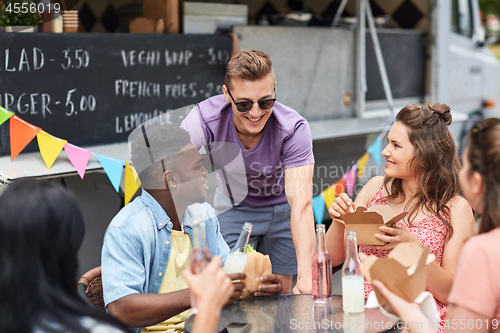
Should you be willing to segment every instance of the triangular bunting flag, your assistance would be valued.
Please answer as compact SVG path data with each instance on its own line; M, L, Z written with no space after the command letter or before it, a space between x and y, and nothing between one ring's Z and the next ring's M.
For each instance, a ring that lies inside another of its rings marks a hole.
M42 130L37 134L37 139L39 147L40 152L45 163L49 170L53 164L67 142L67 141L53 136L46 132Z
M0 106L0 125L2 124L8 119L15 114L13 114L13 113L4 108Z
M125 183L124 204L127 205L130 201L140 186L140 181L137 174L135 169L132 165L127 162L125 162Z
M358 180L362 178L364 174L367 162L368 162L369 154L368 150L357 162L358 168Z
M322 192L321 193L322 196L325 203L326 208L329 209L333 202L336 196L335 192L335 188L334 185L331 185L331 186Z
M381 167L381 162L382 142L382 138L379 136L375 141L368 149L368 151L374 159L376 163L379 168Z
M336 196L338 196L343 193L345 192L345 182L344 178L342 178L334 184L332 185L334 188Z
M317 224L319 224L323 223L323 218L325 210L325 203L321 194L312 198L312 207L315 220Z
M88 161L91 154L91 150L84 149L66 142L64 148L69 159L72 164L75 168L82 179L83 179Z
M11 157L11 161L15 159L20 152L26 147L37 134L41 129L26 122L14 115L10 119L10 135Z
M349 172L344 175L345 185L346 183L347 194L351 197L353 196L354 188L354 187L356 183L356 178L357 172L356 174L357 168L357 164L355 164L350 170Z
M123 171L124 161L122 160L115 159L108 157L95 153L95 154L112 184L116 192L118 192Z

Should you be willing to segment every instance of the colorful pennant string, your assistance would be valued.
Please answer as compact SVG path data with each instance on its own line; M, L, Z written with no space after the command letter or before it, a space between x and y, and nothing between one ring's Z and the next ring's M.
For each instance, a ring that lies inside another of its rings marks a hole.
M11 160L14 160L17 156L33 139L36 135L40 152L45 165L50 169L64 147L70 161L75 168L82 179L83 179L89 159L92 152L69 143L65 140L58 138L27 122L14 115L13 113L0 106L0 125L10 118L10 130ZM114 189L118 192L125 163L124 161L111 158L96 153L96 154ZM130 200L140 186L140 182L132 166L128 163L130 174L126 189L127 195L125 200Z
M2 124L12 116L14 115L13 113L4 108L0 106L0 125Z
M338 196L343 193L345 192L345 179L342 177L341 179L336 182L336 183L332 185L334 188L336 196Z
M125 162L122 160L115 159L101 155L97 153L94 153L97 157L104 170L108 177L116 192L118 192L122 176L123 171L123 167Z
M14 115L15 116L10 117L10 135L11 157L12 162L22 150L28 145L41 129L26 122Z
M376 163L377 167L381 168L381 162L382 142L382 137L379 136L374 142L368 149L368 151L370 154L374 159Z
M72 164L75 168L82 179L84 178L85 171L91 154L91 151L71 144L67 142L64 148L69 159Z
M48 169L50 169L67 142L67 141L53 136L42 130L37 134L37 139L41 155Z
M313 203L312 208L316 223L322 223L322 219L325 209L329 209L335 198L337 196L346 191L350 198L354 195L354 189L357 181L363 177L370 154L374 159L378 167L381 167L382 138L385 137L391 126L387 125L374 142L370 146L365 153L340 180L313 198Z
M363 177L368 160L370 155L368 151L357 161L358 168L357 175L358 180L359 180Z
M334 184L331 184L326 190L322 191L321 195L322 195L325 205L328 209L332 204L336 196Z
M323 218L326 206L322 196L321 194L312 198L312 207L315 220L317 224L323 223Z
M139 188L141 183L139 179L135 169L130 163L126 162L125 163L125 183L124 204L127 205L133 197Z
M70 161L82 179L83 179L88 161L92 152L69 143L65 140L56 137L21 119L6 109L0 106L0 125L10 118L11 160L14 160L17 156L29 143L37 135L40 152L46 165L50 169L64 147ZM357 162L340 180L313 198L313 211L316 223L322 223L324 213L332 204L336 196L347 191L349 196L353 197L356 181L362 179L370 155L373 157L378 167L381 167L382 138L386 135L392 125L387 124L382 132ZM140 186L140 181L135 170L131 164L122 160L115 159L95 153L114 188L118 192L125 165L125 205L130 201Z
M347 193L350 197L352 197L354 193L354 187L356 183L356 179L357 173L356 174L357 168L357 164L355 164L343 177L345 181Z

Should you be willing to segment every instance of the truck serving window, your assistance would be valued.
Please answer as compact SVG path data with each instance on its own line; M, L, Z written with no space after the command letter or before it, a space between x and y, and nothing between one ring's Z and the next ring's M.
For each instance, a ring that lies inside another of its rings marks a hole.
M471 38L473 33L472 26L472 13L471 4L470 0L452 0L452 28L453 32L466 36Z

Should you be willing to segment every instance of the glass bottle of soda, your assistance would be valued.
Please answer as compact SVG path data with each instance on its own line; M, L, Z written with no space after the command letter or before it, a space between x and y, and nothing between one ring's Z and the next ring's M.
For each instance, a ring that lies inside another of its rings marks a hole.
M362 313L364 310L364 279L360 268L360 264L358 256L356 232L350 230L347 234L346 254L346 258L342 268L342 280L343 310L347 313Z
M313 257L312 264L312 278L313 296L313 300L317 302L324 302L331 301L333 292L332 287L332 267L331 260L326 248L325 231L325 224L317 224L316 226L317 244L316 251Z

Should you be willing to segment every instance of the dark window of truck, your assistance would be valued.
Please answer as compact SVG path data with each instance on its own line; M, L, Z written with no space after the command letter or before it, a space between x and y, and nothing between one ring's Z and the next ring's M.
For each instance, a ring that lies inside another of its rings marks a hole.
M472 37L473 33L472 9L470 0L452 0L452 28L453 32L469 37Z

